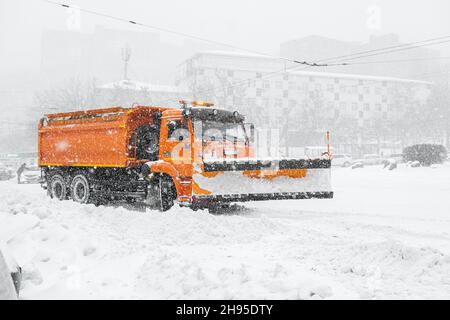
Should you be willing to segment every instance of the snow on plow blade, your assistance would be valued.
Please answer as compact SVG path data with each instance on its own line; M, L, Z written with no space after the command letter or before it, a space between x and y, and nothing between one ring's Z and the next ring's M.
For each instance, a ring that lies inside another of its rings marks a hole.
M333 193L331 189L330 173L331 161L324 159L309 159L251 160L229 159L221 161L204 162L203 169L194 174L193 206L206 207L209 203L226 202L239 202L265 200L328 198L333 198Z

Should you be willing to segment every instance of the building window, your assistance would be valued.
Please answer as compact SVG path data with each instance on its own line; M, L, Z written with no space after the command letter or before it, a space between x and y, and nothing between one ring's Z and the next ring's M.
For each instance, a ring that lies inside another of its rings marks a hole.
M288 81L287 80L289 79L289 75L288 74L284 74L283 79L284 80Z
M330 110L334 108L334 102L332 101L328 101L327 105L328 103L328 109L330 109Z
M275 103L274 103L276 107L281 107L282 103L281 99L275 99Z
M367 102L365 105L364 103L364 110L369 111L370 111L370 106Z
M339 109L335 109L334 112L334 117L337 118L339 117L339 112L340 114Z
M227 75L230 77L233 77L234 73L232 70L228 70L230 71L227 71Z
M361 94L359 94L358 99L360 102L363 101L363 95Z
M257 97L261 97L262 95L262 89L258 88L256 91L256 95Z
M387 117L387 112L383 112L383 116L382 114L383 119L385 119L386 121Z
M335 78L334 81L337 85L339 83L339 79L337 78Z
M306 92L310 91L309 90L309 86L308 83L303 83L301 86L302 89L300 89Z
M327 85L327 89L329 92L333 92L334 90L334 85L333 84L329 84Z
M296 88L296 83L293 81L289 81L288 86L289 90L295 90Z
M356 111L357 109L357 103L352 103L352 111Z
M366 94L370 94L370 87L366 86L365 88L364 86L364 93Z
M260 72L256 73L256 78L262 78L262 73L258 73Z
M375 87L375 93L378 95L382 94L381 93L381 88L379 87Z
M287 98L288 96L288 90L284 90L283 95L284 98Z
M263 88L266 89L270 89L270 82L266 80L264 81L263 82Z
M344 102L340 102L340 109L345 109L346 107L346 103Z
M358 83L359 85L363 85L363 80L359 80Z
M335 100L339 100L339 93L335 93L334 98Z
M363 117L363 111L359 111L358 116L361 120Z
M277 89L282 89L282 82L280 81L276 81L275 85Z
M315 86L315 90L317 91L321 91L322 89L321 83L320 85L318 82Z
M381 104L376 104L376 110L380 112L381 110Z
M314 77L311 77L310 75L309 80L310 82L314 82Z

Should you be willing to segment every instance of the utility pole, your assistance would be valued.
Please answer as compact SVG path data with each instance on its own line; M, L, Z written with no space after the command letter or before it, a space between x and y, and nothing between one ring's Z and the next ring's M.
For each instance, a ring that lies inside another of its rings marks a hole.
M124 69L123 78L124 80L128 80L128 63L130 59L131 55L131 50L127 43L127 45L126 46L122 48L122 60L124 63Z

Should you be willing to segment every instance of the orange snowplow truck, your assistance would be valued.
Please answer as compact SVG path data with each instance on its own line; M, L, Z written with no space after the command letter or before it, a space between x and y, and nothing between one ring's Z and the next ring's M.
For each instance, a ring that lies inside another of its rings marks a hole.
M331 159L327 156L315 159L291 159L255 158L253 153L254 125L244 124L244 117L238 113L216 108L206 103L187 103L182 101L182 108L171 108L148 106L139 106L128 108L117 107L82 111L48 114L40 120L38 127L38 159L44 179L43 186L50 197L62 200L71 199L76 202L101 204L110 201L144 202L149 206L163 211L167 210L176 203L196 209L224 206L230 203L256 200L330 198L334 197L330 185L330 173Z

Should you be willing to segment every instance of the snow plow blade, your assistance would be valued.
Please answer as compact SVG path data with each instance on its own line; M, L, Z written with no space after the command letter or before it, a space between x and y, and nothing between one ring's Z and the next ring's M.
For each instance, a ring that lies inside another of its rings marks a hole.
M329 199L334 197L331 189L330 174L331 161L326 159L296 159L264 160L246 160L236 159L227 161L205 161L202 170L198 170L193 177L193 186L192 207L203 208L213 204L222 203L273 200L300 199Z

